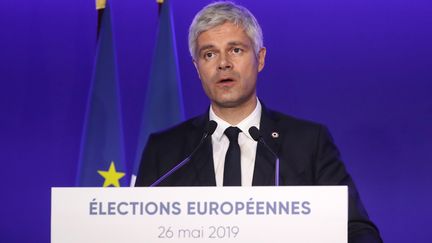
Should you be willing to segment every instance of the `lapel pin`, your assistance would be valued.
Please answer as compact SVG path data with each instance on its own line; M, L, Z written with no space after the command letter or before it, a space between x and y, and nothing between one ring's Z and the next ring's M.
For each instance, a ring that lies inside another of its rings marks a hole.
M278 138L279 137L279 133L277 132L272 132L272 134L271 134L273 138Z

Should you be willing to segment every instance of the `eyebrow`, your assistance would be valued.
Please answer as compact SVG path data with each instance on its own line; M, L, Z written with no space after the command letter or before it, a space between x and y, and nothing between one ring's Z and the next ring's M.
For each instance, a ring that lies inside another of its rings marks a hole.
M250 48L250 46L239 41L231 41L230 43L229 41L227 45L231 47L234 46L242 46L244 48ZM216 46L212 44L208 44L203 46L198 50L198 54L201 54L202 51L214 48Z
M199 54L204 50L210 49L214 47L214 45L210 44L206 45L205 45L201 47L198 51L198 55Z
M247 48L250 46L246 44L242 43L244 42L235 41L231 41L233 42L229 42L228 45L231 46L241 46L245 48Z

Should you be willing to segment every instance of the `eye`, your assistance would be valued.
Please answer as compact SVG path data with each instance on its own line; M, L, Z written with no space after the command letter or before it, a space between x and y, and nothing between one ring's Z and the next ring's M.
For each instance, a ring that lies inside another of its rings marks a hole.
M232 49L232 52L235 54L240 54L244 51L240 48L238 47L236 47Z
M213 52L208 52L204 53L204 58L208 60L213 58L215 55L215 53Z

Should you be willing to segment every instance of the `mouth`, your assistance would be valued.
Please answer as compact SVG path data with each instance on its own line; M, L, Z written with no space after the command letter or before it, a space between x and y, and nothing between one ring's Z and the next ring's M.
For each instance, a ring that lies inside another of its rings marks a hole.
M224 78L220 80L219 81L218 83L224 84L234 82L234 79L228 78Z

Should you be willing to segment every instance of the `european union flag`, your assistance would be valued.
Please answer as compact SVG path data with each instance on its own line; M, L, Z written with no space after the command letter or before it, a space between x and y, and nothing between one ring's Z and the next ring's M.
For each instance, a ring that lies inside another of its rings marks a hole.
M172 14L170 6L170 1L165 0L162 4L160 12L157 38L155 51L153 55L152 66L150 72L150 78L148 84L143 116L141 124L137 150L135 158L133 174L131 184L133 186L135 181L135 177L138 171L143 149L147 141L148 137L151 133L165 129L185 119L184 114L180 79L178 70L176 46L174 28L172 20Z
M94 69L87 108L84 129L82 137L79 166L78 170L77 181L77 186L90 186L94 187L105 186L116 186L127 185L125 174L126 169L123 151L123 138L118 86L114 43L112 29L112 23L109 3L107 3L105 9L102 13Z

